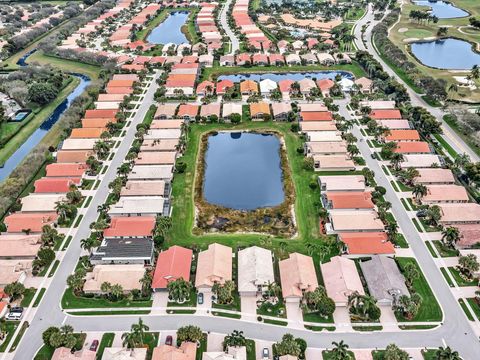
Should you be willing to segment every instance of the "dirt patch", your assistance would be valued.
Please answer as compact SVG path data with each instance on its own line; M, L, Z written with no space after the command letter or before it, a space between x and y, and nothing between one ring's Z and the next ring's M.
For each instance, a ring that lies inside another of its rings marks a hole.
M399 33L404 33L408 31L409 29L404 27L399 29L398 30Z

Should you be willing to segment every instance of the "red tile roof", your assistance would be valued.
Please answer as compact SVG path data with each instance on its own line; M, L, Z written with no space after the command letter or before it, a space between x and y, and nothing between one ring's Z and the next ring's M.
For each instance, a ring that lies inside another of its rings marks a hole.
M43 226L45 225L54 223L58 217L57 213L52 212L42 213L22 213L18 212L8 216L4 218L4 222L7 227L7 232L12 233L21 232L26 229L30 229L32 233L33 232L41 232Z
M228 80L221 80L223 81L219 81L216 85L216 93L219 94L224 94L228 88L230 88L234 86L234 84L232 81Z
M429 146L427 142L419 141L401 141L397 143L397 147L394 152L403 153L430 153L431 151Z
M328 201L332 203L332 209L370 209L374 207L374 205L371 199L371 192L327 192L326 195Z
M385 137L386 140L393 141L417 141L421 139L417 130L390 130L390 134Z
M386 233L382 232L361 232L359 233L339 233L339 239L346 245L348 250L348 254L352 255L375 254L394 254L395 250L393 244L387 240L388 238Z
M75 178L59 178L55 177L55 178L44 177L35 181L34 185L35 189L34 193L67 193L72 185L79 185L81 180L79 177Z
M84 118L110 118L115 117L115 116L118 111L119 110L113 110L107 109L109 110L96 109L92 109L94 110L86 110Z
M300 114L303 121L332 121L333 119L332 113L329 111L309 112L303 112L303 110Z
M166 288L168 283L177 279L182 278L189 282L191 265L193 250L174 245L167 250L160 253L158 256L152 284L152 289L162 289Z
M187 104L183 104L181 105L180 106L177 115L178 117L182 117L187 116L194 117L198 114L199 106L197 105Z
M116 217L111 219L110 227L104 230L104 237L138 237L151 236L155 225L155 217L151 216L133 216L131 217Z
M85 172L87 171L88 167L85 163L54 163L46 166L46 177L82 177Z
M377 120L388 119L402 119L402 116L399 109L391 109L387 110L383 109L376 109L378 110L374 110L370 113L370 117Z

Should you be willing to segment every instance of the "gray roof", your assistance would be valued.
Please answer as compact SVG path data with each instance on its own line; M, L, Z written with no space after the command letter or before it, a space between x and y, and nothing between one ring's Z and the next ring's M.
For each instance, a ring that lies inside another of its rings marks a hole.
M147 238L130 238L126 239L105 239L102 243L93 253L90 260L95 260L108 261L126 259L151 259L153 254L154 244L152 240Z
M405 284L405 279L398 268L394 259L384 256L374 255L371 260L360 262L360 266L367 284L370 294L380 302L393 302L402 295L410 295Z

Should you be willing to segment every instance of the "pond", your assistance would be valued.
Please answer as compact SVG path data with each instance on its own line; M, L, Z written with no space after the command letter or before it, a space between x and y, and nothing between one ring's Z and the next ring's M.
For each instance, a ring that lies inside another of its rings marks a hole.
M469 15L469 13L463 9L459 8L448 2L442 1L435 1L422 0L418 1L414 1L415 4L421 6L427 6L431 8L431 14L436 16L440 19L447 19L465 17Z
M152 44L164 44L173 43L178 45L183 43L187 43L189 42L185 35L181 31L182 26L188 21L189 12L180 11L170 13L166 19L151 31L146 40Z
M256 81L260 81L265 79L269 79L278 82L287 79L295 81L299 81L305 78L325 79L328 78L333 80L338 75L342 76L341 77L353 80L353 76L350 72L344 71L336 71L324 70L326 71L302 72L271 73L255 73L245 74L223 75L219 76L218 79L219 81L227 79L235 82L239 82L248 79Z
M208 139L208 148L205 155L204 194L205 200L209 203L239 210L252 210L263 207L271 207L281 204L284 200L284 194L280 154L280 140L276 135L239 132L221 132L214 135L210 135Z
M415 42L411 44L411 50L414 56L422 63L427 66L440 69L459 70L467 70L471 69L473 65L480 65L480 54L474 51L471 44L467 41L451 38L422 42Z

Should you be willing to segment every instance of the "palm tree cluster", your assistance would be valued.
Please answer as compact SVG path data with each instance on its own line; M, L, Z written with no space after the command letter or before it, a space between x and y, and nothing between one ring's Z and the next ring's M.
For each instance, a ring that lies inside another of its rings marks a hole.
M212 288L212 292L215 294L216 298L216 302L220 304L231 304L234 300L234 296L233 294L236 287L235 283L231 280L227 280L222 284L216 281Z
M429 11L425 10L411 10L409 14L409 18L420 23L431 23L429 22L437 23L439 19L438 18L437 16L433 15Z
M64 325L60 328L54 327L50 327L45 330L42 335L42 338L45 344L50 347L55 349L61 347L73 348L76 344L77 338L73 332L74 330L72 326L68 325Z
M354 292L348 297L348 301L349 311L351 316L353 320L368 321L377 321L380 317L381 313L380 308L376 305L377 301L375 298L369 295L364 295Z
M192 290L193 286L190 282L183 279L184 278L180 278L173 281L171 281L167 284L167 288L169 293L169 300L173 301L177 303L183 303L190 299L190 294Z
M324 287L320 286L313 291L305 292L304 299L306 304L306 308L311 311L317 313L321 316L326 318L331 316L335 310L335 302L328 296Z
M131 331L126 333L122 334L123 346L127 347L127 348L131 349L139 347L143 347L145 344L145 338L146 334L149 330L149 326L146 325L140 317L137 324L132 324Z
M411 296L405 295L400 296L394 307L395 310L403 315L406 319L411 320L417 315L423 300L421 296L414 292Z
M178 328L177 333L177 343L180 344L186 341L191 342L199 342L203 337L204 336L201 329L199 327L191 325L189 325Z
M230 347L239 347L246 346L247 342L247 341L244 335L243 331L234 330L231 334L225 336L223 343L223 347L225 351Z

